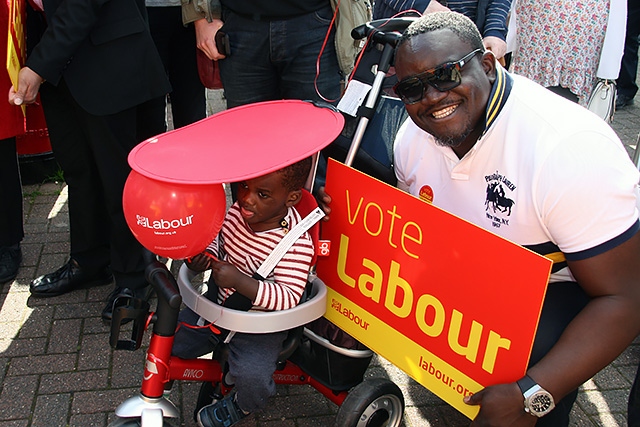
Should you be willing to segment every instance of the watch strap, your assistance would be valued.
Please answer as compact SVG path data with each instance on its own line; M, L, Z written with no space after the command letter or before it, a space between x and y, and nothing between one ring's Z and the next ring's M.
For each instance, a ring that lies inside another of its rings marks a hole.
M523 395L529 390L537 384L532 378L527 375L524 376L524 377L517 381L517 384L521 391Z

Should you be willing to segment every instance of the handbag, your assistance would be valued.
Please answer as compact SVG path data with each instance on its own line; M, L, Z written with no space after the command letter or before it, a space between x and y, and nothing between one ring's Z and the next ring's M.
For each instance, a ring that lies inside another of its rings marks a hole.
M197 49L197 67L200 80L205 87L209 89L222 89L223 87L219 69L218 61L210 60L202 50Z
M596 83L592 91L587 104L588 109L600 117L608 123L612 123L615 110L616 90L616 84L614 80L603 79L599 78Z

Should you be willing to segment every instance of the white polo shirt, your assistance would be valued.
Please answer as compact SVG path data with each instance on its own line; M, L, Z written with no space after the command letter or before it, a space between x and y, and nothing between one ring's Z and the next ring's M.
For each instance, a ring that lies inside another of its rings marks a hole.
M550 281L573 280L563 259L577 260L594 256L620 244L635 234L639 227L636 194L639 174L614 131L602 120L581 106L566 100L525 78L510 74L498 66L498 77L494 85L487 110L487 128L473 148L460 160L450 148L437 145L433 137L416 126L409 117L396 137L394 156L398 187L426 200L443 209L507 239L554 259L554 273Z

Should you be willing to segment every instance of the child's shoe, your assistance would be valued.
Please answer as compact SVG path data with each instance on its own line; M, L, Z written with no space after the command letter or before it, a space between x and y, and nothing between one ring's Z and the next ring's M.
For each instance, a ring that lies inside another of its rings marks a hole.
M231 426L248 415L241 410L237 404L235 397L235 393L233 393L223 399L210 405L205 406L199 411L197 417L199 427L227 427Z

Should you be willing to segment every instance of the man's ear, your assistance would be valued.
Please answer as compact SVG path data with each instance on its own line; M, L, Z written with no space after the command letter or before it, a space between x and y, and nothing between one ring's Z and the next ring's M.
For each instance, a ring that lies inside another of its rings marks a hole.
M297 204L300 200L302 195L302 190L294 190L289 192L286 203L287 208L288 207L292 207Z
M495 82L496 76L496 71L497 61L495 57L494 53L489 50L486 50L483 55L481 62L484 71L487 76L492 84Z

